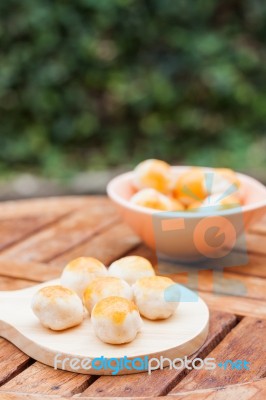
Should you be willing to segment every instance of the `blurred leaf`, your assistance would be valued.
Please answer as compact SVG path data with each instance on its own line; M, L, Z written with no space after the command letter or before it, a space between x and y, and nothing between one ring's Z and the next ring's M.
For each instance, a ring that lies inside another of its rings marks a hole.
M74 2L62 0L1 0L0 8L0 174L19 169L35 169L44 174L64 178L83 168L100 167L122 163L132 165L144 158L156 156L173 162L231 166L235 168L265 167L266 97L266 4L261 0L253 0L214 2L210 0L195 0L193 4L185 0L112 0L78 0Z

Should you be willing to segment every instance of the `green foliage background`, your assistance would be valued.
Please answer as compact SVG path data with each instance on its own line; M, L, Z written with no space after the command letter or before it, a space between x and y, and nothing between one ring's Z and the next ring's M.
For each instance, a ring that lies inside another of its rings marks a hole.
M240 169L266 166L266 117L266 2L261 0L82 0L0 0L0 171L32 170L56 177L68 176L82 168L109 166L120 164L132 164L144 158L155 157L177 162L211 165L225 165Z

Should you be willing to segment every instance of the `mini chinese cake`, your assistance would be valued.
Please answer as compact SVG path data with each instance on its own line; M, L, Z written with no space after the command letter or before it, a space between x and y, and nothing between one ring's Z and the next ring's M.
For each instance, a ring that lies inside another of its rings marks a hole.
M128 256L117 260L112 263L109 268L109 275L125 280L129 285L131 285L138 280L138 279L155 275L154 269L149 261L143 257L137 256Z
M34 313L40 321L42 325L56 331L63 330L80 324L83 319L83 305L81 300L76 293L72 290L59 285L57 286L48 286L41 289L35 294L32 300L32 309Z
M142 322L139 312L135 304L131 301L121 297L113 296L99 301L94 307L92 311L91 318L92 323L95 333L99 339L106 343L115 344L121 344L130 342L134 340L138 332L141 330Z
M176 289L178 285L168 277L155 276L139 279L133 286L134 300L139 310L141 315L147 318L152 320L165 319L171 316L175 311L179 303L179 294ZM170 292L173 287L174 289L174 299L171 299L171 294ZM170 300L176 300L174 301L168 301L170 296Z
M122 297L132 301L133 295L132 289L127 282L119 278L108 276L106 277L102 277L95 280L89 284L84 293L83 302L90 315L95 304L99 301L107 297L114 296Z
M82 298L85 289L92 281L98 277L105 276L107 275L107 270L105 266L98 260L94 258L90 257L80 257L73 260L65 267L61 276L61 284L73 290Z

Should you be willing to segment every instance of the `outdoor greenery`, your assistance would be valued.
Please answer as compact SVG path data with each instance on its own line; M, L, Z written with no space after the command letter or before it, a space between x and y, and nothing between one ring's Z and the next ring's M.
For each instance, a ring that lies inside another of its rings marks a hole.
M261 0L24 0L0 0L0 172L31 170L50 176L66 177L81 169L98 168L120 164L131 165L144 158L155 157L177 162L207 165L227 165L240 169L266 167L266 2Z

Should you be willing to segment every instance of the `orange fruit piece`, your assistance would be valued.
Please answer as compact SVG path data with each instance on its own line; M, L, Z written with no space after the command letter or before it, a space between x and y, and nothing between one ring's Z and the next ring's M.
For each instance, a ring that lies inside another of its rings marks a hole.
M171 211L173 207L173 204L170 198L164 195L155 189L147 188L148 189L143 189L141 190L131 197L130 202L140 206L163 211Z
M186 171L178 177L177 181L173 190L174 197L181 201L185 206L189 206L196 201L200 201L204 200L207 194L205 187L205 181L204 183L205 178L203 170L195 167L190 169Z
M170 165L163 161L155 159L149 159L144 161L137 165L134 171L134 175L133 184L137 189L152 188L158 190L159 192L168 193L171 181L170 169Z

